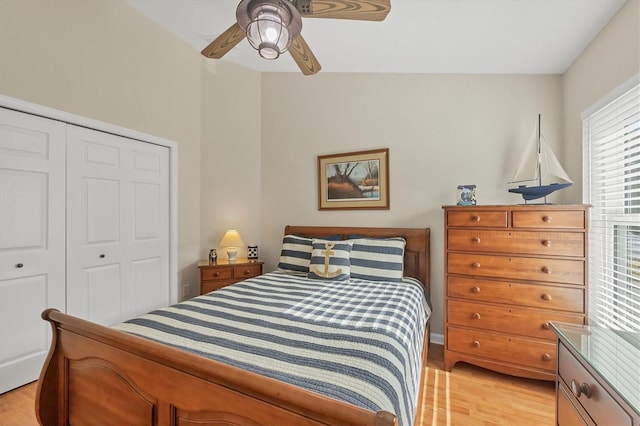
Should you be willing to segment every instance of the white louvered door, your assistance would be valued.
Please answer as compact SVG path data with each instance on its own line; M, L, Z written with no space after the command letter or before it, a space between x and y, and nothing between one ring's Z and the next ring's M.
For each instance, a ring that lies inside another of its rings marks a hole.
M67 150L67 304L68 313L105 325L110 325L159 307L168 305L170 300L169 277L169 148L70 125L68 129Z
M6 109L0 107L0 394L37 379L49 348L51 332L47 323L41 319L40 314L46 308L65 310L65 137L66 127L64 123Z

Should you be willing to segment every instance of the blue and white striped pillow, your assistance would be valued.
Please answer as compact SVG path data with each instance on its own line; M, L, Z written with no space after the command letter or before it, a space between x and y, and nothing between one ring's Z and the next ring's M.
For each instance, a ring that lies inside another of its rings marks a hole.
M340 281L345 281L350 279L350 253L352 246L351 241L341 241L318 239L313 239L313 248L309 270L308 278L313 279Z
M382 281L401 282L403 278L405 239L400 237L395 237L391 238L360 238L349 240L353 243L350 255L351 271L351 277L354 278L373 281Z
M281 254L277 269L281 271L291 271L308 273L311 258L312 246L312 240L313 239L294 235L286 235L283 239Z

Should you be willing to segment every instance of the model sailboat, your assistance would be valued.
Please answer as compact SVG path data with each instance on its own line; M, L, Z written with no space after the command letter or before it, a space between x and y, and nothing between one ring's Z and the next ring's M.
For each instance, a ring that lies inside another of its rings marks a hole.
M518 187L509 189L509 192L521 194L525 201L533 200L545 197L546 204L546 196L560 189L566 188L573 183L559 162L551 149L544 139L541 130L541 117L539 113L538 118L538 123L535 136L527 147L520 164L516 171L510 184L518 183Z

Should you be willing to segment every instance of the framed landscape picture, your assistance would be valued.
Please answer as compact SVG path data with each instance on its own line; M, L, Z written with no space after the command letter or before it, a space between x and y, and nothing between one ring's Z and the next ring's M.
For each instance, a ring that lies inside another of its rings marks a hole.
M389 148L373 150L318 156L318 184L319 210L340 209L389 209Z

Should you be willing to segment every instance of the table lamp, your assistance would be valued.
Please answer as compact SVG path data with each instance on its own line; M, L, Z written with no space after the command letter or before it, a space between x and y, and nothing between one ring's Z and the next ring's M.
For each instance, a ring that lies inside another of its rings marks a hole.
M222 247L226 247L229 262L234 262L237 256L238 250L237 248L244 245L244 243L241 238L238 232L233 229L228 229L219 244Z

